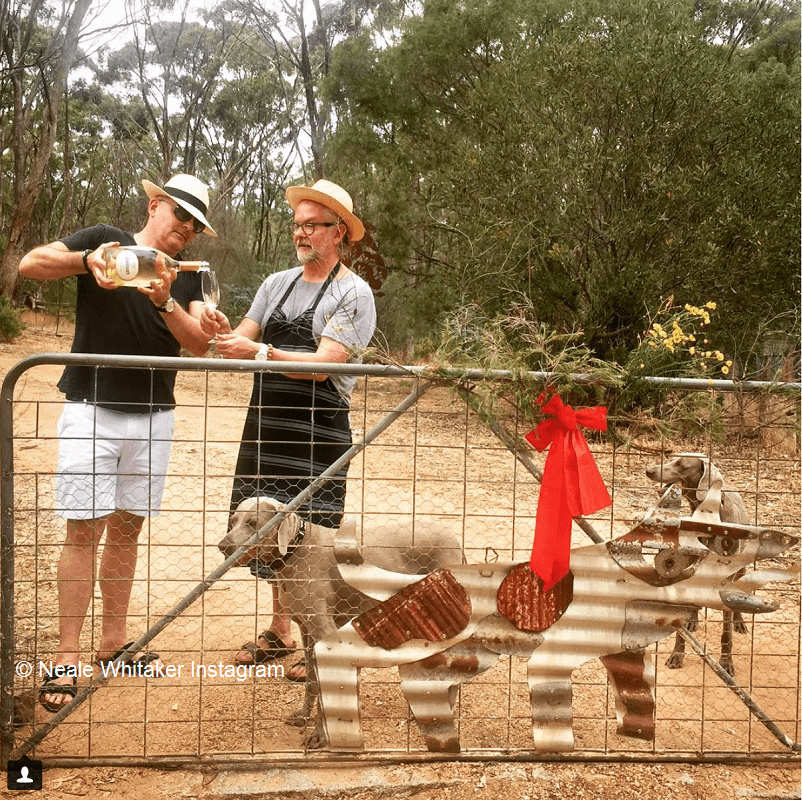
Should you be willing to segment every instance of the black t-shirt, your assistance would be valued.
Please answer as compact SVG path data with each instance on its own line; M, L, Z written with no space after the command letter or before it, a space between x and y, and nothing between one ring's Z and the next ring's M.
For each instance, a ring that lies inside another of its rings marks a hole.
M92 274L78 274L75 334L72 346L72 353L179 356L181 346L169 330L162 314L158 312L148 296L132 287L120 287L113 291L100 288ZM92 402L112 410L131 413L145 413L174 407L174 388L176 371L168 370L67 366L57 386L71 400ZM94 250L103 243L117 241L123 246L136 245L133 235L109 225L97 225L74 233L61 240L71 251ZM191 272L180 272L171 287L171 296L187 311L191 300L203 301L199 274Z

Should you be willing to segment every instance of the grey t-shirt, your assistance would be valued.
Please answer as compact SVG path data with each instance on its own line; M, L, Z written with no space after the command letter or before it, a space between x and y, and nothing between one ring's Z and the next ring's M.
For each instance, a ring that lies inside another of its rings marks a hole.
M343 278L331 282L316 309L313 321L313 334L318 345L323 336L341 343L350 353L348 363L359 363L375 331L376 321L375 303L371 289L363 279L349 271ZM268 276L260 287L246 316L257 323L262 331L288 287L302 271L302 267L297 267ZM281 307L287 318L294 319L302 314L310 307L321 288L321 283L308 283L300 278ZM350 396L356 381L355 376L331 375L332 380L343 398L350 402Z

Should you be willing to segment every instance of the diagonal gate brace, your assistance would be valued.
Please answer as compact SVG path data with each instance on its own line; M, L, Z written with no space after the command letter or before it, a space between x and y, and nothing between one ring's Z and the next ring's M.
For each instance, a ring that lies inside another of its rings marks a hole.
M410 408L430 389L439 384L435 380L422 383L418 382L411 393L336 461L316 478L265 525L153 625L123 653L117 658L115 663L123 662L128 654L132 655L141 650L184 612L214 584L228 572L246 552L261 541L267 534L280 525L287 515L302 505L314 494L333 478L337 473ZM29 738L14 751L12 758L18 759L30 752L60 723L80 707L93 693L106 684L112 675L110 671L80 691L73 701L56 713Z

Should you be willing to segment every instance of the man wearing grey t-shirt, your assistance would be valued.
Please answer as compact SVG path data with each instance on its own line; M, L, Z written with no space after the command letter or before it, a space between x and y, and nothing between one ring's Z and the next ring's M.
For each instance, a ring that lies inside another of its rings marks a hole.
M310 363L310 373L256 372L236 468L231 501L232 512L245 498L260 494L288 503L351 447L350 397L356 378L326 373L323 364L357 362L373 336L377 317L372 292L366 283L340 262L341 250L364 235L363 223L354 215L351 196L338 185L322 179L310 187L290 186L285 193L294 213L292 236L300 266L270 276L264 281L244 319L233 331L225 314L207 307L200 318L204 332L216 336L216 350L226 358L303 362ZM241 664L259 663L288 654L295 647L286 610L282 608L273 585L273 622L255 641L244 644L234 660ZM346 466L299 510L314 524L339 528L345 501ZM286 675L292 680L305 680L304 664L300 661ZM258 576L264 566L252 561L251 570Z

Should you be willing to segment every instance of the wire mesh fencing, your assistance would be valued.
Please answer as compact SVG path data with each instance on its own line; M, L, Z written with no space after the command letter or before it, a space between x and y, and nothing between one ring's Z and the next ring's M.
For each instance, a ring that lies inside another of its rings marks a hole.
M23 366L4 384L3 473L3 720L5 754L26 752L58 762L272 759L313 756L314 718L306 727L288 724L305 701L308 685L288 679L303 672L301 630L292 623L290 653L261 660L270 643L258 638L273 622L273 586L286 575L287 604L320 638L379 601L354 594L336 570L333 530L316 526L295 552L294 514L286 515L229 570L219 546L232 524L231 493L253 373L262 367L244 363L180 358L172 448L159 515L147 517L139 541L127 617L127 636L160 655L149 671L99 663L106 586L94 584L80 642L76 703L54 717L38 703L44 669L57 661L60 630L59 592L72 578L63 560L65 521L57 514L56 482L59 420L64 402L54 387L65 357L40 357ZM787 548L756 568L774 570L759 592L779 608L750 616L722 645L723 611L702 607L694 635L715 662L730 649L733 678L753 708L687 643L681 668L668 668L676 637L664 635L644 648L641 670L653 687L652 731L620 731L621 691L610 678L609 664L595 657L577 665L569 681L573 758L784 758L800 739L800 580L777 575L799 559L800 482L797 396L707 390L700 395L704 413L693 435L660 439L647 427L622 445L606 434L586 434L613 503L571 532L573 549L627 535L661 497L646 468L667 463L671 453L693 451L706 455L721 471L727 488L740 494L751 524L787 535ZM421 572L463 560L469 565L529 561L544 457L531 449L512 452L531 426L512 409L484 419L471 402L469 382L431 381L411 371L351 368L359 377L350 412L354 442L368 441L349 456L344 514L360 558L391 572ZM512 652L482 651L482 664L463 671L447 691L448 730L464 756L549 758L533 744L533 704L526 661L538 644L529 639ZM362 668L357 689L364 752L377 757L427 757L432 739L410 710L409 697L396 666ZM588 637L604 626L605 599L616 587L600 586L598 621L588 616ZM273 580L255 576L246 564L255 556L275 569ZM679 497L680 508L664 510L667 516L690 516L688 499ZM265 519L240 523L264 532ZM107 547L101 538L98 564Z

